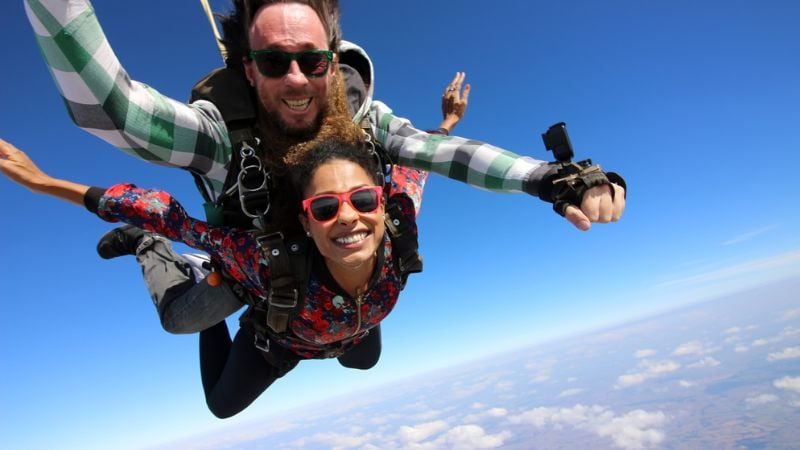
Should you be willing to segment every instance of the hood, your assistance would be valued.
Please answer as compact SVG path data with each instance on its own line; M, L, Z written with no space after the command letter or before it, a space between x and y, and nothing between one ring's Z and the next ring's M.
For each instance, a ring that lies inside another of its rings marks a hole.
M368 115L374 92L374 75L372 63L365 50L356 44L348 41L342 40L339 49L339 59L340 63L350 66L360 75L366 89L366 95L362 103L355 112L353 118L354 122L359 123Z

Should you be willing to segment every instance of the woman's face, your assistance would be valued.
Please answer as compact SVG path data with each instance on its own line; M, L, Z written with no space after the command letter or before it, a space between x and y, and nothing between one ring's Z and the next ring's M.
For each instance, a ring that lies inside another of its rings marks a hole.
M310 232L313 240L330 267L331 263L347 271L362 269L365 263L371 263L383 238L384 230L384 205L380 195L378 208L372 212L360 212L349 203L340 201L338 214L329 220L321 222L315 219L311 211L300 215L300 219L306 231ZM363 168L354 162L334 158L316 168L304 193L305 199L325 194L342 194L364 187L375 186L374 178L367 173Z

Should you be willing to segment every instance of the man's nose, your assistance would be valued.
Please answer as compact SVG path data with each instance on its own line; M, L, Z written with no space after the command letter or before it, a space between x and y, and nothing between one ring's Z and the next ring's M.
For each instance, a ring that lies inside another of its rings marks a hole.
M285 76L285 82L293 86L300 86L308 84L308 79L304 73L301 70L297 61L293 59L290 63L289 69Z

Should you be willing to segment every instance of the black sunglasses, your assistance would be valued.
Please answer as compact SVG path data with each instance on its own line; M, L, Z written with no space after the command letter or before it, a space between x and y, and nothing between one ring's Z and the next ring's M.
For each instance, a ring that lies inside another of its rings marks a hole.
M309 50L298 52L287 52L276 50L255 50L250 52L250 56L255 62L260 73L269 78L279 78L285 75L289 70L292 60L297 61L299 68L304 75L309 78L316 78L324 76L327 72L333 57L333 52L328 50Z
M310 211L312 218L319 222L327 222L337 217L343 203L347 202L356 210L361 213L373 213L378 209L382 195L382 188L379 186L370 186L356 189L350 192L335 194L324 194L305 199L302 203L302 207L304 211Z

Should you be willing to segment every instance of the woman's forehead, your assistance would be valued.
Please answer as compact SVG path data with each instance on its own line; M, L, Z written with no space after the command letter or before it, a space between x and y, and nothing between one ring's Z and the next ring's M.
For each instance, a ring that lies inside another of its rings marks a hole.
M323 193L334 193L347 192L355 188L363 186L374 185L375 183L372 177L358 164L349 160L337 159L333 159L319 165L314 171L306 190L307 194L315 195Z

